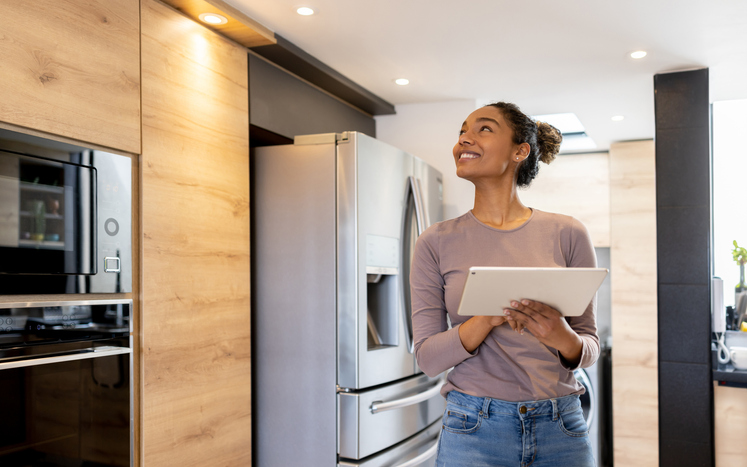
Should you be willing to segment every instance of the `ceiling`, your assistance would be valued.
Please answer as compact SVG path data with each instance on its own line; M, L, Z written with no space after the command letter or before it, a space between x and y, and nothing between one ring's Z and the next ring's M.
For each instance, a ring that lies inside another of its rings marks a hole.
M709 67L711 101L747 98L747 0L629 0L622 2L594 0L533 0L529 1L483 0L455 1L391 0L227 0L231 5L366 89L395 105L467 99L483 101L503 100L517 103L527 115L575 112L600 150L607 150L611 142L654 138L654 106L653 77L655 73ZM300 5L312 6L318 13L307 18L294 12ZM644 49L649 55L637 61L629 57L629 53ZM404 77L410 80L409 86L396 86L394 79ZM626 119L616 122L610 118L622 114Z

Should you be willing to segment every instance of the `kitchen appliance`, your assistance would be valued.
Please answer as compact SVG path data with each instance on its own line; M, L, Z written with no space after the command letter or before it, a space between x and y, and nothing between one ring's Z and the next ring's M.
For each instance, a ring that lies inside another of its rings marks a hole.
M265 467L298 465L329 466L392 466L408 467L433 465L444 402L439 392L443 379L424 376L414 358L410 309L409 271L415 239L430 223L443 219L441 173L409 154L357 132L296 137L293 145L255 148L252 156L253 302L252 319L254 463Z
M131 161L128 157L0 129L0 294L121 293L132 292L131 211Z
M0 303L0 392L3 396L0 408L0 465L7 467L99 466L132 467L133 434L132 365L130 316L132 307L132 300L92 300L88 301Z
M711 303L712 325L712 333L724 333L726 330L726 310L724 306L724 297L723 280L718 277L713 277L711 281Z

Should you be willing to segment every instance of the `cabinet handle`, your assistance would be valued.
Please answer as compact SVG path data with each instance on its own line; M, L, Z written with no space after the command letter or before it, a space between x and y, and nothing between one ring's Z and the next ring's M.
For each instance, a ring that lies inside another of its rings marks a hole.
M71 354L57 355L35 358L26 358L13 361L4 362L0 363L0 370L29 367L33 366L60 363L78 360L97 358L131 353L131 349L124 347L102 346L83 349Z

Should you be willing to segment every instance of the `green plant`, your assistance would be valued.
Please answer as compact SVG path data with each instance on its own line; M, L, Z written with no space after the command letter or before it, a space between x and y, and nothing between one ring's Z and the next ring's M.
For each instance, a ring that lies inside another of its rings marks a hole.
M736 240L733 241L734 248L732 251L733 258L735 262L741 266L747 263L747 250L743 247L739 247Z

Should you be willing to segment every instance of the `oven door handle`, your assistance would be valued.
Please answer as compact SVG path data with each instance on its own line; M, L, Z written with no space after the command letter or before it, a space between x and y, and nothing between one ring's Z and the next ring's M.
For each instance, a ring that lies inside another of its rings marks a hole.
M85 359L98 358L131 353L131 349L126 347L102 346L78 350L74 353L68 353L60 355L52 355L33 358L27 358L4 362L0 362L0 370L29 367L33 366L60 363Z

